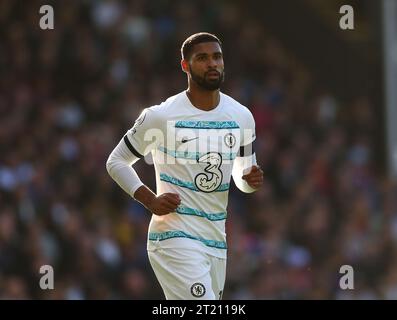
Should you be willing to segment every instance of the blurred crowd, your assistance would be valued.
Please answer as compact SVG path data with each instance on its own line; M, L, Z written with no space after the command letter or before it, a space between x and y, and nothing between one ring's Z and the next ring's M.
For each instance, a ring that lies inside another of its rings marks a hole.
M41 1L0 0L0 299L164 299L163 295L149 264L146 251L146 239L150 213L121 190L107 174L105 164L108 155L142 110L187 88L186 76L180 69L180 45L186 37L198 31L208 31L217 34L223 42L226 76L222 90L250 108L257 122L257 158L265 173L265 188L251 195L243 194L233 186L229 198L227 229L229 248L226 286L223 299L397 299L397 183L383 176L377 154L377 134L376 109L382 106L370 96L358 96L350 101L341 101L313 77L308 66L303 66L265 30L243 2L227 1L128 1L114 0L46 1L55 9L55 30L41 30L39 25ZM42 290L39 285L41 265L50 265L54 268L55 290ZM354 271L354 290L342 290L339 285L342 265L351 265ZM154 171L151 165L140 160L136 167L141 179L154 189Z

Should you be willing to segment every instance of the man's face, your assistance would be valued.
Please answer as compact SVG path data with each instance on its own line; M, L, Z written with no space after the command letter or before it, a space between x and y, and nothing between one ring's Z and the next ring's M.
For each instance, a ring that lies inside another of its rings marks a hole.
M211 91L219 89L224 79L224 63L221 48L217 42L207 42L198 44L193 47L193 51L188 61L189 72L192 80L204 89Z

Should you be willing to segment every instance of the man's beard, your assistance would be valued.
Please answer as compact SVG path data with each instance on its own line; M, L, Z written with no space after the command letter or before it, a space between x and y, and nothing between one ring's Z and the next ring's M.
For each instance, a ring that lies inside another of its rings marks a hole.
M224 72L223 70L220 74L218 71L219 77L216 79L208 79L207 76L208 72L205 73L203 78L197 74L193 72L192 68L190 68L190 72L192 80L197 83L200 87L206 90L211 91L218 90L223 82L224 80ZM211 70L212 73L215 70Z

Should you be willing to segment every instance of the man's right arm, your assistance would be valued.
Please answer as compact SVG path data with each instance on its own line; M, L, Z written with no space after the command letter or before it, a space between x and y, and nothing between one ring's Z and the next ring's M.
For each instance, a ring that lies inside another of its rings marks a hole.
M166 193L158 196L142 183L138 175L132 166L135 163L148 152L147 143L144 138L146 130L151 127L155 127L158 125L153 112L146 116L146 109L137 121L133 128L127 132L123 139L119 143L110 154L106 163L106 167L109 174L116 183L128 194L141 203L154 214L161 215L167 214L175 210L180 203L178 194Z
M136 172L133 168L132 165L139 160L139 157L130 152L123 138L119 143L113 150L109 156L106 163L106 167L109 174L116 183L128 194L133 197L136 190L142 186L143 184Z
M143 184L138 175L132 166L135 163L140 159L130 152L123 139L122 139L111 153L106 163L106 167L109 174L112 178L125 192L138 201L154 214L159 215L164 215L174 211L180 203L179 195L171 193L165 193L158 196L151 190L147 186Z

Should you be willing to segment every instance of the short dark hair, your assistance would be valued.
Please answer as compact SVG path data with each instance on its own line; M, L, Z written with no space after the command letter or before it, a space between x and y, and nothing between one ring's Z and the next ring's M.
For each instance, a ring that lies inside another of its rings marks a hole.
M213 34L205 32L201 32L192 35L187 38L183 43L181 49L181 53L182 59L188 59L192 51L194 46L197 44L207 42L217 42L220 46L222 49L222 44L218 37L217 37Z

